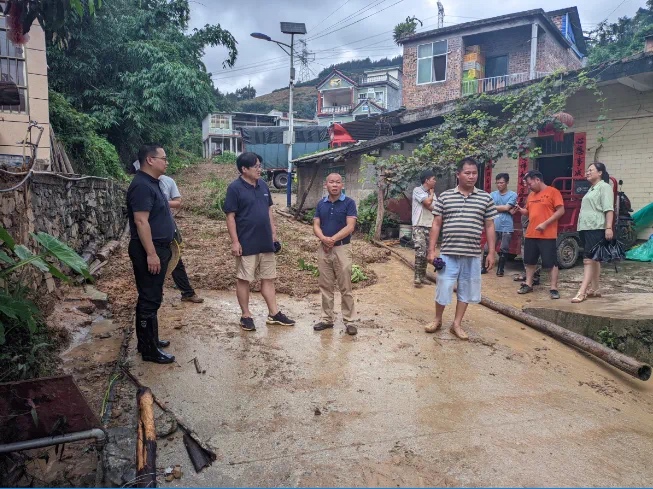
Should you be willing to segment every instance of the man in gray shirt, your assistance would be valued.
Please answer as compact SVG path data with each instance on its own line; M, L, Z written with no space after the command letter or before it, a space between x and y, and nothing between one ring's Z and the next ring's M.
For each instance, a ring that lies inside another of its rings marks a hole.
M415 251L414 286L420 288L422 284L427 283L426 279L427 257L429 241L429 235L432 223L434 218L432 212L435 195L434 189L437 182L435 175L432 170L426 170L420 173L420 179L421 185L417 187L413 190L412 203L412 224L413 228L412 235Z
M183 262L180 255L177 265L172 272L172 277L176 286L181 292L182 296L181 300L185 302L201 303L205 300L198 296L191 285ZM181 195L175 181L170 177L166 175L162 175L159 179L159 186L163 194L168 201L171 210L178 209L181 207ZM175 225L175 239L179 240L180 238L176 222ZM138 160L133 163L134 168L138 170L140 166Z

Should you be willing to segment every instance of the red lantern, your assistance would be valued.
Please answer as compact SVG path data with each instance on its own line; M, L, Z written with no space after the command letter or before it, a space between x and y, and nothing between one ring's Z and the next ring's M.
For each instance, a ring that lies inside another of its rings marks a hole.
M574 123L574 118L572 115L565 112L560 112L555 114L554 113L553 117L568 128L573 127Z

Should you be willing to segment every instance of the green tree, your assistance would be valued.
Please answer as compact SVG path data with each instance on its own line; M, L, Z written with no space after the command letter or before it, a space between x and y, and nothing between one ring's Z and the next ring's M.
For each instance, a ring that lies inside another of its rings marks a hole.
M237 100L248 100L252 99L256 97L256 90L255 88L250 86L246 86L236 90L235 92L235 96Z
M607 61L620 59L642 51L644 47L644 38L653 32L653 0L647 0L647 8L640 8L632 18L626 16L620 18L614 23L601 22L595 30L588 32L588 40L589 52L588 59L590 64L596 64Z
M414 34L419 23L420 27L424 25L416 16L408 16L405 21L398 24L394 27L393 34L393 39L396 44L400 45L400 40L404 37Z
M174 159L176 151L191 151L200 156L197 139L202 118L214 108L216 99L210 75L202 61L206 46L223 46L226 50L225 66L232 66L237 56L236 42L232 35L219 25L207 25L201 29L188 30L190 12L188 0L112 0L96 13L95 19L79 18L72 19L69 41L65 46L50 44L48 50L51 88L64 95L77 110L92 117L98 130L115 146L124 165L131 163L139 146L145 142L156 141L164 145ZM194 144L188 145L188 135L194 132Z

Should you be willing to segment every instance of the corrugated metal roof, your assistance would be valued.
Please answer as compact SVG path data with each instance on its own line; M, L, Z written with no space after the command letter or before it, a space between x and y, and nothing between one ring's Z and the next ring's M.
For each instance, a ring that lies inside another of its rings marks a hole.
M425 134L438 126L427 127L416 129L398 134L379 137L372 140L356 144L351 146L344 147L309 155L293 160L293 164L307 164L316 162L322 158L332 159L339 155L343 157L349 155L367 152L393 142L398 142L411 137Z

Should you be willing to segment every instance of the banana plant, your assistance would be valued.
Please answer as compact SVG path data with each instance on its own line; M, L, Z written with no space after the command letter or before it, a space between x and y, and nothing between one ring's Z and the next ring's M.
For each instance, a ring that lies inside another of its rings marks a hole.
M45 259L54 258L88 280L93 281L86 262L72 249L49 234L41 232L29 234L39 246L39 252L35 254L24 245L16 244L14 240L4 227L0 226L0 275L0 283L4 284L0 292L0 346L5 344L7 334L14 328L20 326L26 327L32 335L36 331L38 326L36 320L38 309L35 304L24 296L24 290L20 282L10 280L10 276L22 268L31 265L44 273L49 273L53 276L67 283L71 282L70 277L65 274L55 265Z

